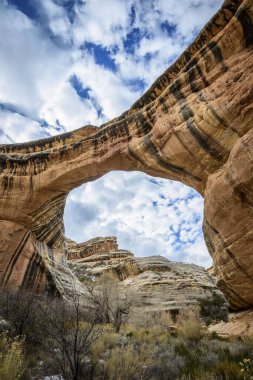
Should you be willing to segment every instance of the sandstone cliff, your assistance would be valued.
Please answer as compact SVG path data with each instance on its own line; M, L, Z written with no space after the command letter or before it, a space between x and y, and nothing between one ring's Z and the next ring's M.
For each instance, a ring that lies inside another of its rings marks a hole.
M189 264L172 262L162 256L140 257L136 257L128 251L119 249L115 236L107 238L97 238L81 244L77 244L69 240L70 249L68 257L70 267L80 281L93 280L96 285L96 279L105 274L118 283L118 289L121 294L130 294L133 301L133 305L132 309L137 313L172 310L176 310L196 304L200 298L209 298L214 291L218 292L214 278L203 268L193 264ZM85 249L90 249L93 246L92 252L88 256ZM84 255L79 253L84 251Z
M112 170L139 170L154 176L175 179L195 188L205 197L204 232L207 245L214 262L214 271L220 286L233 308L248 308L253 306L253 257L252 253L253 239L253 157L252 153L253 139L253 79L252 75L253 59L253 0L226 0L221 8L177 61L162 74L145 94L125 113L100 127L87 126L72 132L50 138L22 144L0 145L0 163L1 285L10 286L28 286L42 291L47 283L48 276L54 278L55 287L59 288L59 282L52 273L61 273L63 266L68 271L66 264L66 244L64 235L63 214L66 197L72 189L88 181L92 181ZM25 247L30 236L32 243L28 252Z

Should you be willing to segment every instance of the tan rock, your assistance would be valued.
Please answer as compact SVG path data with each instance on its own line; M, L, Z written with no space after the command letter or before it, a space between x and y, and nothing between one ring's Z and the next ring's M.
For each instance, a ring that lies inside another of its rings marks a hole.
M67 244L68 248L68 258L69 260L80 259L102 252L106 252L114 250L118 250L118 246L116 237L112 237L102 238L96 237L98 238L90 239L90 240L83 243L79 244L69 239L66 239Z
M180 263L172 262L162 256L136 257L131 253L120 249L116 250L106 250L106 244L104 252L100 251L83 258L73 259L74 246L74 242L71 242L71 253L69 257L69 266L78 278L83 281L96 279L102 275L106 275L119 282L118 289L121 295L130 294L133 301L133 311L137 314L141 312L158 312L170 310L177 310L197 304L199 299L210 297L214 291L218 292L214 278L202 267L192 264ZM105 244L109 238L104 238ZM99 238L98 241L102 242L103 238ZM76 246L78 251L80 244Z
M229 322L220 322L214 325L211 325L208 329L209 332L215 332L219 335L225 337L246 337L250 336L253 337L253 309L251 309L241 312L236 312L229 314Z
M75 290L79 293L85 293L85 289L73 274L69 268L66 259L64 255L56 255L54 251L49 248L46 244L35 239L33 234L22 226L12 222L0 221L0 273L1 285L13 288L21 287L24 289L32 289L39 293L44 293L50 296L71 296Z
M63 212L67 195L73 188L99 177L112 170L138 170L152 175L176 180L193 187L205 197L204 232L208 248L213 258L215 272L220 286L234 308L247 308L253 306L253 253L253 157L252 153L253 139L253 78L252 74L253 60L253 0L226 0L221 8L177 61L160 76L146 93L124 114L98 128L89 126L58 136L33 142L0 146L0 219L2 225L11 222L21 226L52 252L57 263L65 262L66 248L63 221ZM31 262L31 254L20 250L19 268L10 264L19 239L13 242L5 235L4 240L7 247L2 270L2 284L20 286ZM30 284L36 290L37 284L34 276ZM7 274L7 268L11 268L11 275Z

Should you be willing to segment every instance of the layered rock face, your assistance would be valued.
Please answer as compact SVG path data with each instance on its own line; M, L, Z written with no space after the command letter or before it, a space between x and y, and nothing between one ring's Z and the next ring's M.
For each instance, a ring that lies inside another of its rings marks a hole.
M0 273L1 285L15 288L20 287L24 289L32 289L38 293L43 293L49 296L72 296L74 289L79 293L85 293L85 290L68 267L66 255L56 255L54 251L46 244L35 239L34 235L28 230L22 226L16 223L4 221L0 221Z
M126 293L132 299L132 308L135 316L144 312L158 312L170 310L177 310L194 305L202 298L207 298L211 296L214 291L218 292L214 278L202 267L192 264L178 263L172 262L161 256L141 257L135 257L131 252L119 249L117 243L112 249L108 248L108 241L114 240L116 244L116 238L100 238L81 244L76 244L71 242L71 251L68 256L69 266L80 281L94 280L101 276L105 275L114 280L118 285L117 289L123 298ZM80 245L83 248L89 247L94 240L100 243L97 250L94 248L94 253L88 256L79 254L80 250ZM73 255L76 250L77 256Z
M154 176L178 180L193 187L205 197L204 232L208 248L214 262L214 269L219 285L234 308L247 308L253 305L253 253L253 157L252 153L253 139L253 80L252 76L253 58L253 0L226 0L222 7L201 32L194 42L165 73L160 76L146 93L124 114L98 128L90 126L65 134L33 142L0 146L0 224L16 223L30 233L38 246L48 247L54 258L48 268L65 263L66 243L64 235L63 214L66 197L72 189L86 182L94 180L112 170L139 170ZM21 248L13 251L23 240L19 235L14 248L11 235L5 235L4 265L12 275L6 275L6 269L2 269L2 285L21 286L31 261ZM32 287L42 289L46 282L43 273L35 278L41 278L40 283L30 281ZM14 257L20 257L18 261L23 269L18 269ZM40 253L43 263L45 257Z
M97 238L92 239L83 243L79 244L69 239L66 239L67 244L68 248L68 259L70 260L81 259L95 254L107 252L116 251L118 250L118 246L116 237L111 237L101 238L97 237Z

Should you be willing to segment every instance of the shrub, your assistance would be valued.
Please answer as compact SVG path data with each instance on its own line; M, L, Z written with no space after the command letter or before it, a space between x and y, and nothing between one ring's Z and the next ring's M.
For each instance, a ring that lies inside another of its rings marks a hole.
M244 358L242 362L238 363L240 364L241 370L240 370L243 377L243 380L253 380L253 361L251 359L247 358Z
M170 342L172 343L166 345L160 346L154 352L153 359L154 359L150 369L150 373L152 374L152 379L166 380L171 379L177 379L185 365L185 358L177 353L175 350L174 342Z
M194 311L189 311L187 315L185 312L183 317L181 313L178 323L178 327L177 331L178 335L184 339L189 340L193 342L197 342L198 341L202 338L203 334L203 329L201 325L200 321Z
M222 294L215 292L213 292L212 297L207 299L200 299L198 300L200 308L200 315L208 326L210 324L213 322L226 321L228 321L228 304Z
M25 372L26 368L23 350L23 341L16 338L12 339L5 333L0 334L0 380L16 380L20 379Z
M6 320L6 325L11 327L9 333L0 334L0 380L29 379L40 379L60 373L66 380L75 379L92 380L96 379L111 380L165 380L169 379L186 380L253 380L253 340L249 338L233 339L222 339L214 334L204 334L197 309L183 309L177 316L175 324L175 333L171 333L172 322L170 313L162 312L148 314L148 322L142 327L138 327L132 324L122 326L120 333L116 331L114 324L98 324L97 314L85 304L81 303L78 295L73 291L72 301L33 298L32 294L19 291L19 294L9 293L0 294L0 308ZM16 339L15 332L20 332ZM24 360L24 350L27 356ZM26 362L28 368L25 372Z
M105 362L105 378L111 380L144 380L150 378L149 372L150 370L151 359L150 358L151 354L147 348L147 346L138 352L136 352L132 346L126 348L121 347L117 347L111 351L109 357Z
M16 291L2 288L4 289L0 289L0 316L4 318L8 323L8 328L12 337L23 337L26 342L33 346L41 344L45 337L46 325L45 325L43 316L40 310L40 306L43 301L43 298L29 291L20 289ZM27 343L25 347L29 347Z
M54 359L58 364L59 369L64 378L71 380L87 379L93 369L90 365L91 361L91 346L102 336L102 331L101 327L93 322L86 322L85 320L86 314L82 308L79 296L73 292L72 300L68 303L63 300L52 301L47 305L44 306L44 317L48 325L49 335L51 341L48 342L48 348L54 352Z
M241 373L240 368L237 363L228 359L226 359L217 364L216 368L216 372L218 376L219 374L221 378L225 380L242 380L243 378Z
M102 275L98 282L98 286L92 282L86 282L86 286L89 294L89 303L91 304L95 314L96 322L99 323L111 323L114 327L116 332L120 332L121 325L127 321L130 315L131 307L132 303L131 299L127 293L123 294L119 290L119 286L118 282L114 281L107 275Z

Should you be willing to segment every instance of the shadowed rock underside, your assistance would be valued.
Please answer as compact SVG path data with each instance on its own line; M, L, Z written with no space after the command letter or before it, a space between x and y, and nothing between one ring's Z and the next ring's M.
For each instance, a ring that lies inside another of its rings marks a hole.
M126 113L99 127L87 126L62 135L22 144L0 145L0 267L1 285L31 287L41 291L52 281L59 290L59 275L64 268L68 271L66 261L67 246L64 235L63 214L67 195L74 188L86 182L94 180L112 170L141 171L151 175L177 180L194 188L204 196L205 202L203 228L207 246L214 263L214 272L220 287L234 308L248 308L253 306L253 153L253 81L252 77L253 57L252 53L253 37L253 0L227 0L190 46L169 69L164 72L144 95Z

